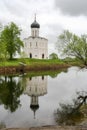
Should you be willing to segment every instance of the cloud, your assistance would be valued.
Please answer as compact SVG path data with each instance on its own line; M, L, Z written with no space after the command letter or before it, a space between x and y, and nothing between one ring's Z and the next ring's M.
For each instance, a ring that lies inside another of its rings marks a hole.
M86 15L87 15L87 0L55 0L55 7L59 9L65 14L72 15L73 16Z
M18 17L23 16L25 16L23 15L27 16L25 15L28 10L27 7L28 6L27 2L23 0L21 3L21 0L17 0L13 1L15 0L9 2L9 0L3 0L3 2L4 6L11 15L20 16Z
M11 0L13 1L7 0L3 0L3 4L4 6L7 10L7 11L11 12L9 13L19 17L27 17L31 14L37 13L41 14L42 13L46 13L48 10L48 13L51 7L49 6L53 5L50 3L53 3L49 1L51 0L43 0L45 1L41 0L36 0L38 1L34 0Z
M21 34L22 39L29 36L31 34L31 30L30 26L31 24L34 20L34 15L36 12L37 16L37 21L40 25L40 36L45 37L48 39L50 51L54 49L53 44L55 44L58 34L60 34L63 29L67 29L70 30L70 31L80 35L81 34L86 33L87 29L87 17L85 16L78 16L82 14L85 15L87 15L87 10L86 6L87 4L86 0L47 0L0 0L0 21L4 26L12 21L18 25L22 30L22 36ZM63 12L62 14L60 11L60 10ZM67 14L69 15L64 15ZM72 17L73 16L75 17Z

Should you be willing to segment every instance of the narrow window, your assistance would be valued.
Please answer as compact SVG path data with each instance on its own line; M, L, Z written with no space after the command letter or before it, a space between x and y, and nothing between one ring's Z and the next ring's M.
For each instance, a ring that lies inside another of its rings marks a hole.
M36 41L36 45L37 47L37 43Z
M34 36L34 30L33 32L33 38Z
M35 36L37 36L37 31L35 29Z
M30 43L30 48L32 45L30 41Z

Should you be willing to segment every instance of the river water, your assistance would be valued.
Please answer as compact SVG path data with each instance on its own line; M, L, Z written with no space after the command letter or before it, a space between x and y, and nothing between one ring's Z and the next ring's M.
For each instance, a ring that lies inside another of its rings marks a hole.
M30 127L43 126L50 125L54 125L56 124L54 116L54 114L56 110L59 106L59 103L65 102L69 102L73 99L72 98L76 96L76 92L80 91L82 92L87 91L87 70L85 69L81 69L77 67L73 67L69 68L65 71L61 71L60 73L56 74L55 73L51 75L45 75L43 74L40 76L35 75L35 76L30 75L26 74L27 75L11 76L0 76L0 124L4 124L7 128L18 127L25 128Z

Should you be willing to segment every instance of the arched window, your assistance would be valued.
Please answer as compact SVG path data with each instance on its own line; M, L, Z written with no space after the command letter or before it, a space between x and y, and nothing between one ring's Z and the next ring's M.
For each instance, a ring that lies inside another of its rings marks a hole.
M32 53L30 53L30 58L32 58Z
M44 59L44 54L42 54L42 59Z

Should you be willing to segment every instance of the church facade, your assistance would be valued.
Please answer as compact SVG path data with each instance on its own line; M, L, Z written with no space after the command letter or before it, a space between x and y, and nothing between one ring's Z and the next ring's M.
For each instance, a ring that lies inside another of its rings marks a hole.
M31 36L29 36L29 37L24 39L24 52L27 58L44 59L47 59L48 57L48 40L45 38L39 36L39 32L40 26L37 22L36 20L36 16L35 19L33 23L31 25Z

